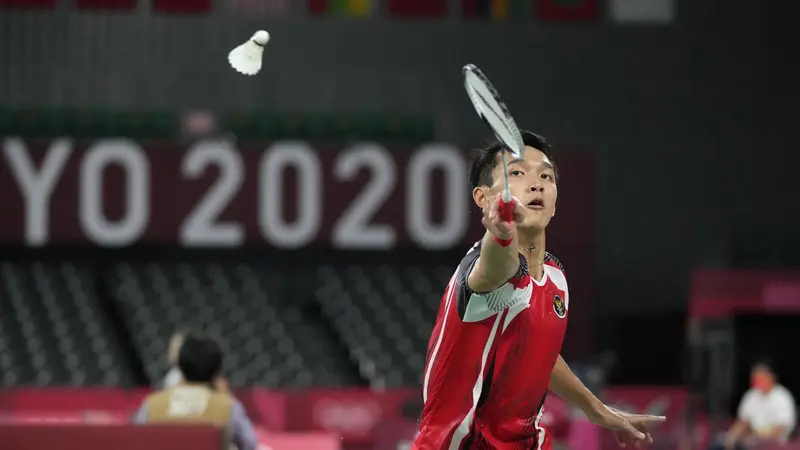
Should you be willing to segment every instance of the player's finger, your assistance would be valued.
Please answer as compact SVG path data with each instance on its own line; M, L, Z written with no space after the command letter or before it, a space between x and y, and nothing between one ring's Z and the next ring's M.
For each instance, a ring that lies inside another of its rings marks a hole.
M507 228L503 226L503 222L498 220L496 217L484 217L480 220L484 226L489 232L495 236L502 238L511 234L511 233Z
M498 227L506 231L510 231L514 226L514 222L506 222L503 218L498 215L494 216L494 220Z
M501 231L497 229L497 228L491 219L485 217L481 220L484 226L492 235L497 236L501 235L502 233Z
M502 202L502 199L498 199L498 201L495 207L495 214L499 217L501 221L514 221L513 214L514 210L513 208L514 204L513 201L509 203ZM511 214L511 218L507 217L510 212Z
M624 448L626 447L626 443L624 438L620 432L614 432L614 436L620 448Z
M483 206L482 211L483 216L485 219L489 219L491 216L492 209L490 203L489 205L488 203Z
M644 439L646 438L645 434L636 429L634 426L629 423L627 423L625 428L630 437L636 441L646 440Z
M637 426L643 426L654 425L662 423L667 419L663 416L643 415L630 415L628 418L629 422Z
M643 422L655 423L662 422L666 420L666 416L660 416L641 414L633 414L629 415L629 419L638 421Z
M484 218L483 217L482 222L484 226L489 232L495 236L499 236L503 234L503 232L496 227L494 222L490 219L488 218Z
M505 237L509 236L513 234L514 228L507 225L509 224L501 220L496 221L498 222L493 223L494 228L498 231L499 231L502 236Z
M488 217L494 228L497 228L503 222L497 210L493 209L494 210L491 210Z
M498 210L502 196L498 194L491 198L491 208L494 210Z

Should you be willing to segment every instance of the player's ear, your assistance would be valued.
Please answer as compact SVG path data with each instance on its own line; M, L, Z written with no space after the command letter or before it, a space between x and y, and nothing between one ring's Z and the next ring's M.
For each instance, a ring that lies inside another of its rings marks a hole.
M483 209L488 199L487 195L486 188L478 186L474 188L472 192L473 201L479 208Z

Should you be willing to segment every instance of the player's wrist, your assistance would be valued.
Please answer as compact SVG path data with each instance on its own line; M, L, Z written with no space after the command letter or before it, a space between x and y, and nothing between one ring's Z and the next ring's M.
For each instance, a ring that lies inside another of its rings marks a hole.
M514 240L513 235L507 238L503 238L493 234L493 238L496 243L502 247L506 247L510 246L513 242Z
M587 390L585 391L589 395L581 396L575 404L580 410L582 410L587 417L591 422L597 424L606 422L606 417L610 415L617 415L617 412L612 408L606 405Z

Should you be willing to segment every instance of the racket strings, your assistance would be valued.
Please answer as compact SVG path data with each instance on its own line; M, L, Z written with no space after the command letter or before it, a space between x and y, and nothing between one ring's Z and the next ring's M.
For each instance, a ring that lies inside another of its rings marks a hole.
M501 100L498 92L484 74L474 65L469 64L463 68L464 84L470 99L476 111L484 122L493 130L496 135L516 157L520 157L524 148L524 142L518 128L505 103Z

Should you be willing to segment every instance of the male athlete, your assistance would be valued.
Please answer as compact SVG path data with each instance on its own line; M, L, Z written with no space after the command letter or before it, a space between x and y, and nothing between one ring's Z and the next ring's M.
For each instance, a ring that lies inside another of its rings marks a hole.
M619 440L626 436L635 442L651 440L646 425L665 419L661 417L628 414L607 408L576 378L560 356L568 315L570 298L565 274L558 260L545 251L545 230L556 211L558 172L551 156L551 147L543 137L523 131L525 150L521 158L509 161L508 173L510 188L515 201L514 222L504 222L498 215L498 200L504 185L501 158L504 145L498 141L482 150L470 168L473 200L483 211L484 237L465 256L447 286L429 344L423 383L424 406L418 435L412 448L416 450L494 450L551 449L551 443L546 431L540 424L544 399L549 389L581 409L596 424L616 431Z

